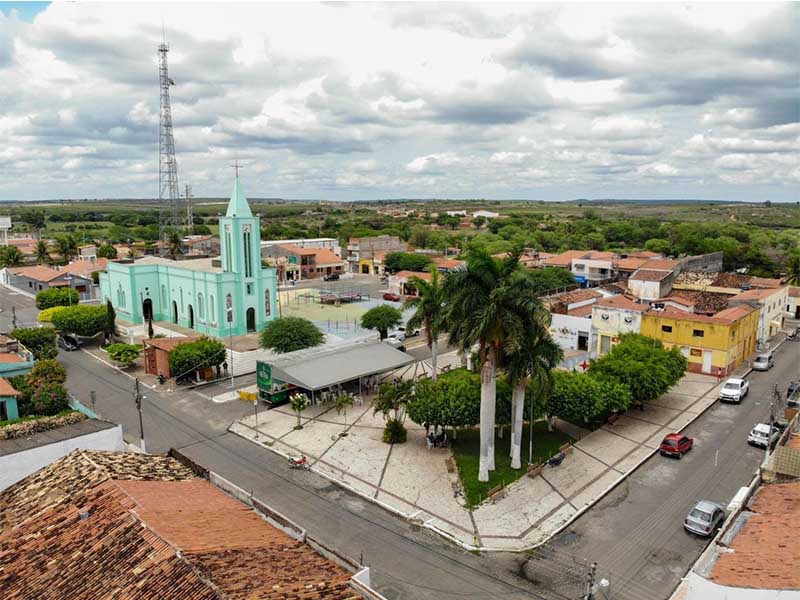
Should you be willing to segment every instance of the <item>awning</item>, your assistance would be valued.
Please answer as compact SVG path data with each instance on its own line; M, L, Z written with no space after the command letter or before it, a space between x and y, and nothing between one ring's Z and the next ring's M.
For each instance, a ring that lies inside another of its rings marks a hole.
M331 347L313 348L290 353L268 361L272 368L273 378L296 385L308 390L319 390L372 375L388 372L414 362L415 358L384 343L376 340L360 340L355 342L348 343Z

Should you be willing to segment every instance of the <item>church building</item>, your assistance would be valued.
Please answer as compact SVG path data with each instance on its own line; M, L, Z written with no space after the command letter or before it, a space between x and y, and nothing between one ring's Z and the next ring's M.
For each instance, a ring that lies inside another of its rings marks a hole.
M110 300L119 318L135 324L144 323L148 320L169 322L217 337L260 331L266 323L277 317L277 271L273 268L261 268L260 218L253 216L237 176L225 216L219 219L221 257L179 260L150 256L129 263L109 262L107 271L99 275L102 302Z

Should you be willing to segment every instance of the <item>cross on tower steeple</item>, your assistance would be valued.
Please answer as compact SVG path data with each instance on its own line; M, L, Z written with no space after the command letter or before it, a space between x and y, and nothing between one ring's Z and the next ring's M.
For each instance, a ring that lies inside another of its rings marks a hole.
M238 159L236 159L234 165L230 165L231 167L235 169L235 176L237 180L239 177L239 169L242 168L238 163Z

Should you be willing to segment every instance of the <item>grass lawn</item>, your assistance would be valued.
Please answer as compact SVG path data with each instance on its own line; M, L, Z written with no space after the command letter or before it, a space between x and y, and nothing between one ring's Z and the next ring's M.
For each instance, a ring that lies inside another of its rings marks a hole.
M457 439L452 440L452 448L468 506L476 506L487 496L487 492L499 485L507 485L518 479L526 473L529 448L530 427L527 423L523 428L522 457L522 468L518 470L511 469L511 460L509 455L510 431L506 428L503 439L495 438L495 459L496 469L490 473L489 482L478 482L478 476L480 439L478 429L463 429L458 431ZM548 432L546 422L541 421L534 424L533 463L541 463L557 453L560 446L572 440L569 436L559 431Z

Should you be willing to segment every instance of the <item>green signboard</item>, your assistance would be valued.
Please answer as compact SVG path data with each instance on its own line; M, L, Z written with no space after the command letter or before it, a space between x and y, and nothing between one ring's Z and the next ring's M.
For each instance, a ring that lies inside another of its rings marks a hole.
M257 361L257 386L260 391L267 392L271 390L272 386L272 379L271 366L265 362Z

